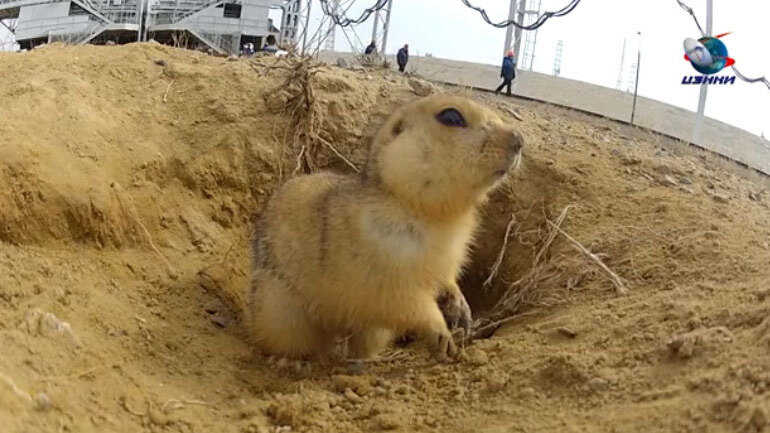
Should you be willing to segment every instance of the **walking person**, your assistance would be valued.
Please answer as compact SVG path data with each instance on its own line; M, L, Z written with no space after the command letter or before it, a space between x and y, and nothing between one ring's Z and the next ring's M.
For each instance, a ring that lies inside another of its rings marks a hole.
M502 89L507 86L506 92L507 96L512 96L511 91L512 82L515 78L515 71L516 65L515 61L514 52L511 50L507 52L507 53L503 60L502 65L500 77L504 78L502 84L495 90L495 94L499 94Z
M397 52L397 62L399 67L399 71L404 74L406 66L407 65L409 56L408 49L408 44L406 44Z
M376 41L373 40L366 48L364 53L365 55L376 54Z

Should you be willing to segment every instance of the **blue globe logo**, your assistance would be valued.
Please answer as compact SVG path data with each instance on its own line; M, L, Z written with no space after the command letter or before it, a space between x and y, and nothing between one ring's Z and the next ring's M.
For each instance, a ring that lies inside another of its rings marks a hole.
M713 37L704 37L699 39L699 40L708 50L714 60L710 66L704 67L691 62L691 63L696 70L704 74L715 74L722 70L725 66L728 53L726 46L721 40Z
M694 69L703 74L708 75L714 74L719 72L726 67L736 63L733 59L729 57L727 47L719 38L728 33L714 37L708 36L701 37L697 41L689 38L685 40L685 57L690 63Z

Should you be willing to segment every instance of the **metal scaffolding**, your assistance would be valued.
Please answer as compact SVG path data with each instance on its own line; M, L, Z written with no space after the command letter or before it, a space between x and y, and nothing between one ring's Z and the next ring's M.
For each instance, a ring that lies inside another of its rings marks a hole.
M538 29L523 32L524 46L518 64L519 69L532 70L535 55L537 40ZM529 25L535 22L537 18L542 12L542 0L523 0L522 3L525 3L524 18L524 24Z
M372 30L372 36L371 41L374 41L379 51L383 56L386 52L392 5L392 0L389 0L386 6L382 9L375 12Z
M223 54L238 54L243 44L252 43L259 49L271 33L284 45L295 45L308 15L309 1L303 0L167 0L72 0L65 2L50 0L0 0L0 23L13 33L16 41L24 48L28 49L43 43L58 41L74 44L115 42L122 43L154 39L161 42L192 48L200 48ZM275 28L269 17L269 9L278 9L282 11L280 28ZM19 14L22 9L28 10L25 14Z
M329 11L338 18L333 18L324 15L318 29L311 39L316 45L316 51L323 49L331 51L336 50L337 36L343 36L353 52L359 53L374 40L379 53L384 53L387 48L388 36L392 6L392 0L388 0L385 6L373 12L373 22L370 40L365 40L360 37L357 28L366 21L364 20L340 26L336 21L342 18L346 18L349 11L356 2L355 0L326 0L329 6ZM313 44L307 43L308 50Z
M561 73L561 69L564 47L564 40L558 40L556 44L553 66L553 75L558 77Z
M18 47L14 37L14 32L17 19L4 19L0 18L0 51L15 51Z
M335 33L336 25L332 19L329 19L329 25L326 37L326 41L324 43L324 49L330 51L334 51L336 46ZM340 0L331 0L331 3L333 3L332 12L336 14L340 9Z
M625 92L631 92L635 85L635 77L639 67L637 53L640 49L640 37L638 34L630 38L624 37L618 74L615 89Z

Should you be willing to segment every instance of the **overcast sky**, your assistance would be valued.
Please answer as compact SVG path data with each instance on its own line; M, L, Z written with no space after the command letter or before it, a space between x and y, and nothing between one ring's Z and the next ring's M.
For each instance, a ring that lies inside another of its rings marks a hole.
M610 87L616 87L624 38L628 38L629 48L634 48L636 31L641 31L641 61L639 91L640 95L696 111L699 91L698 86L681 86L682 76L697 74L683 56L683 40L687 37L700 37L699 32L691 17L679 7L675 0L584 0L568 16L553 18L538 30L533 71L552 74L555 45L559 39L564 41L561 76ZM494 28L484 23L478 14L464 6L460 0L394 0L388 52L392 53L404 43L409 43L411 54L431 53L436 57L495 64L500 63L506 30ZM747 77L770 75L770 54L765 27L770 16L770 0L714 0L714 33L733 32L722 38L740 70ZM740 127L754 133L770 137L770 90L762 84L751 84L738 81L733 86L710 86L707 100L706 115ZM493 21L507 19L509 0L470 0L474 4L486 8ZM695 11L705 31L706 0L685 0ZM569 0L542 0L542 10L556 10L566 5ZM357 32L364 41L370 39L372 26L370 21L358 27ZM372 5L375 0L358 0L348 15L356 17L364 5ZM344 37L338 33L337 50L349 50ZM319 17L318 3L314 2L313 21L317 24ZM629 55L636 56L635 48ZM729 69L720 74L731 74Z
M682 76L696 73L683 58L683 39L700 35L691 17L678 6L675 0L582 0L575 10L567 16L550 19L538 32L533 70L552 74L555 47L558 40L564 41L561 76L610 87L616 87L624 38L628 39L629 55L635 56L636 31L641 31L641 61L639 91L640 95L696 111L699 87L681 85ZM460 0L394 0L388 52L392 53L404 43L409 43L412 54L430 53L437 57L485 63L499 64L503 50L505 31L485 24L477 13L465 7ZM714 33L733 32L722 38L743 74L750 77L770 75L770 54L765 27L770 16L770 0L714 0ZM770 91L762 84L751 84L738 81L733 86L710 86L707 100L706 115L770 138ZM485 8L494 22L507 18L509 0L470 0L475 4ZM695 11L705 31L706 0L685 0ZM567 4L569 0L542 0L542 10L557 10ZM371 37L371 20L355 28L364 44ZM364 7L374 4L374 0L356 0L348 16L357 16ZM317 27L320 19L320 8L317 0L313 0L311 28ZM346 51L350 48L343 35L338 32L336 49ZM0 28L0 44L4 39L4 31ZM731 74L729 68L721 74Z

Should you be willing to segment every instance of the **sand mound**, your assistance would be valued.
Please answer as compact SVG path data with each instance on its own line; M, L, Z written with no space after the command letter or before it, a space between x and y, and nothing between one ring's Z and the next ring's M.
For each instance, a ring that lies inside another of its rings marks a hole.
M4 79L0 85L0 308L0 423L6 431L279 431L435 431L764 431L770 415L766 358L770 349L768 277L768 210L763 181L724 162L639 130L545 106L464 92L498 109L525 134L527 145L522 167L484 209L484 224L462 285L477 315L491 314L505 292L517 296L507 312L524 313L488 339L474 341L458 364L433 365L423 352L408 347L360 372L312 365L299 371L252 354L239 323L239 290L248 282L248 242L252 220L275 187L295 173L317 168L351 173L363 164L371 135L394 108L416 97L413 82L389 72L317 66L303 72L285 60L231 61L150 43L117 47L70 47L54 44L32 52L1 55ZM626 281L631 294L619 298L605 273L560 234L548 243L551 224L568 208L561 228Z

